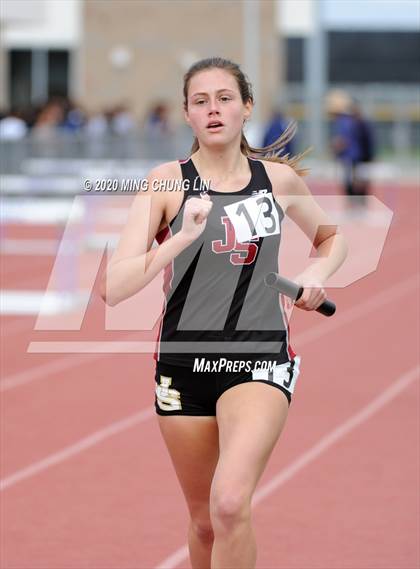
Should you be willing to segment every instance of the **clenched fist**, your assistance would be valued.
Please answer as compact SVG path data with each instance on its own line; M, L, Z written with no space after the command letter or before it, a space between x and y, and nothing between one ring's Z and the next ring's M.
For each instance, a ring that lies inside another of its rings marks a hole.
M202 194L201 197L193 197L187 200L185 204L181 232L187 239L193 241L202 234L206 226L207 218L212 208L213 204L210 198L207 194Z

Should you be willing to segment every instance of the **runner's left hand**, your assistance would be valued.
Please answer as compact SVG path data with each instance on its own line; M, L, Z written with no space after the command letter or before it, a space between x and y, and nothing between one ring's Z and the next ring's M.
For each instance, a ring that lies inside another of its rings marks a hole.
M315 310L326 300L327 296L323 287L324 285L323 281L317 276L309 272L303 272L291 279L296 283L304 288L302 296L293 304L298 308L309 311Z

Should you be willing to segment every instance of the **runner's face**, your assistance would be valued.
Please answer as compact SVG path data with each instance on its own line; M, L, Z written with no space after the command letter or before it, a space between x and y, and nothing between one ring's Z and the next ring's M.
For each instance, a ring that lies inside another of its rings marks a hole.
M190 81L188 93L188 107L185 113L186 120L201 143L210 146L220 146L228 144L241 136L244 120L250 117L252 106L250 102L243 104L236 80L229 72L219 69L212 69L200 72L193 76Z

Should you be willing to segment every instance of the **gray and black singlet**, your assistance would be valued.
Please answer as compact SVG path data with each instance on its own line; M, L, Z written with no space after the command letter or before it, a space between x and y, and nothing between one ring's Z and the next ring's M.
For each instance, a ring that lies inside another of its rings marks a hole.
M155 356L157 361L178 366L192 366L195 358L225 358L229 360L274 360L278 363L290 362L296 355L290 346L288 328L279 294L264 285L264 276L270 272L277 272L282 223L284 212L274 199L270 180L261 161L248 158L252 178L243 190L232 192L207 191L213 203L204 231L199 238L186 248L165 268L164 279L165 302ZM200 178L193 162L190 158L180 162L184 184L190 186L185 191L179 212L166 228L155 237L159 244L181 230L185 201L191 197L200 197ZM250 239L237 240L232 216L250 230ZM256 206L259 212L257 221L254 215ZM230 206L228 215L225 206Z

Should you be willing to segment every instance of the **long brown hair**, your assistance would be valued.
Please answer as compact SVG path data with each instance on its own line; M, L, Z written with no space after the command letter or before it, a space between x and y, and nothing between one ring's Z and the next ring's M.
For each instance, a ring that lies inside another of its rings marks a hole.
M303 157L312 149L310 147L300 154L293 156L286 155L278 156L279 153L294 136L297 130L297 122L291 121L280 137L273 143L267 146L260 148L250 146L243 132L241 138L240 149L243 154L251 157L286 164L293 168L298 175L303 176L307 174L310 170L301 168L297 165ZM185 111L188 107L188 91L190 82L193 76L202 71L215 68L224 70L228 72L236 79L243 103L250 101L254 103L252 87L246 76L237 64L229 60L218 57L213 57L201 60L192 65L184 76L184 85L183 90ZM191 150L191 154L195 152L199 149L199 142L195 136Z

